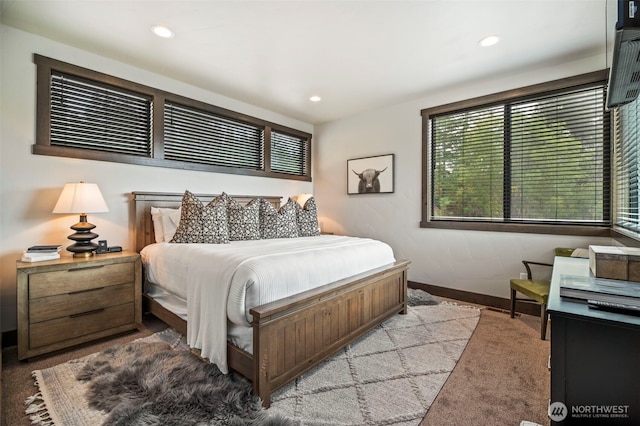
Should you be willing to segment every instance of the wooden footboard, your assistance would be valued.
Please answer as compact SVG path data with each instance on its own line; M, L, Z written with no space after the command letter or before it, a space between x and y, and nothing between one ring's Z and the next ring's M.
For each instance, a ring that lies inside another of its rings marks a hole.
M286 384L369 331L382 322L397 313L406 313L407 275L409 261L401 261L388 268L380 268L325 286L320 289L304 293L252 309L254 330L253 363L254 376L253 380L254 392L262 399L264 407L269 407L271 393Z

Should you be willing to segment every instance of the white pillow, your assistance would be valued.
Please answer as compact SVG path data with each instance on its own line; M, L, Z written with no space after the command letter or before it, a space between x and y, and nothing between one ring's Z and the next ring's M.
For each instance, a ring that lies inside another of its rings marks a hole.
M161 209L155 207L151 207L150 212L151 210L152 219L154 228L155 240L157 242L163 241L164 237L164 233L161 221L161 216L162 214Z
M178 224L180 220L180 209L170 208L161 208L151 207L151 213L154 227L155 241L158 242L163 242L170 241L175 233Z
M164 242L170 242L173 238L180 221L181 217L181 208L176 209L170 209L161 216L161 220L164 233Z

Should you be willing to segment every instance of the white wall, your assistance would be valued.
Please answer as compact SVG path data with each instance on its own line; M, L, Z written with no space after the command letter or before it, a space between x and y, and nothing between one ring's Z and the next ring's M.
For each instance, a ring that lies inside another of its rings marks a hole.
M611 239L509 233L428 229L419 229L421 194L421 109L469 98L601 69L605 61L600 56L562 64L545 64L546 68L463 84L427 94L415 101L392 106L316 127L173 80L2 25L0 31L0 262L1 330L15 330L15 262L27 246L43 243L68 243L69 226L78 220L74 215L53 215L51 211L64 183L82 180L99 184L110 209L109 213L90 215L89 220L98 226L95 231L112 245L133 249L133 235L130 231L128 197L130 191L173 191L220 192L286 196L311 191L317 198L321 226L325 231L378 238L391 244L397 257L411 260L409 280L508 298L508 280L522 271L521 258L551 261L555 246L586 246L590 244L612 244ZM169 169L33 155L31 149L35 135L35 98L36 68L31 58L37 53L299 129L314 134L313 183ZM395 190L394 194L346 195L346 159L395 153Z
M412 281L500 297L509 297L509 279L524 271L521 259L552 261L554 247L585 247L591 244L612 244L612 239L564 236L434 229L419 228L421 217L421 174L422 160L421 109L602 69L604 61L602 56L569 63L548 65L544 69L465 84L431 93L416 101L387 107L350 118L317 126L315 130L315 167L314 194L317 198L324 230L347 234L374 237L389 243L393 248L397 258L412 260L408 277ZM389 194L347 195L347 159L395 153L395 193Z
M16 329L16 295L15 264L26 247L36 244L70 243L66 236L73 232L68 228L78 221L77 215L53 215L51 212L64 183L81 181L97 183L110 209L108 213L89 215L89 221L97 226L95 231L111 245L120 245L127 249L134 249L134 236L130 231L128 197L131 191L162 191L183 192L186 188L195 192L214 193L273 195L287 196L313 191L313 183L288 180L190 171L35 155L30 152L35 140L36 67L32 55L36 53L154 87L311 133L313 126L160 76L3 25L0 29L0 92L0 265L1 331Z

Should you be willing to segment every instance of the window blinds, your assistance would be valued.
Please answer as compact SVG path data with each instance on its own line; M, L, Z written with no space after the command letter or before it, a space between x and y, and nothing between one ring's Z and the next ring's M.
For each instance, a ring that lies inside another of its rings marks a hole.
M434 219L456 219L475 218L481 220L489 220L503 217L504 137L504 107L497 106L457 112L432 118L432 162L433 195L432 212Z
M282 133L275 130L271 132L271 172L303 176L307 174L307 150L308 139Z
M52 146L87 149L108 152L141 156L149 156L151 147L151 113L152 105L149 97L104 84L99 84L54 71L51 75L50 88L50 138Z
M431 116L432 195L431 204L431 220L467 220L499 222L598 225L609 224L609 178L608 120L604 110L604 86L581 88L540 97L523 99Z
M604 149L605 132L609 132L608 122L604 121L604 91L602 87L581 90L515 104L511 108L512 119L511 148L511 208L512 220L541 220L599 224L608 223L608 205L609 181L603 174L608 173L609 151Z
M614 161L614 171L615 225L636 234L640 234L640 220L638 207L639 189L638 183L640 152L638 148L638 139L640 135L638 125L640 117L640 110L637 100L614 110L614 147L613 151Z
M263 144L264 128L218 116L211 113L171 102L165 102L164 126L165 130L164 141L164 151L166 159L229 167L237 167L256 170L264 169Z

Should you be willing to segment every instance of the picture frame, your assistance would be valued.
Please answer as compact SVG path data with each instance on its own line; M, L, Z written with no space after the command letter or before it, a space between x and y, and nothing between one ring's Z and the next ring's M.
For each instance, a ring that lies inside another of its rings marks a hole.
M366 157L347 160L347 195L394 193L394 154L387 154L376 156Z

